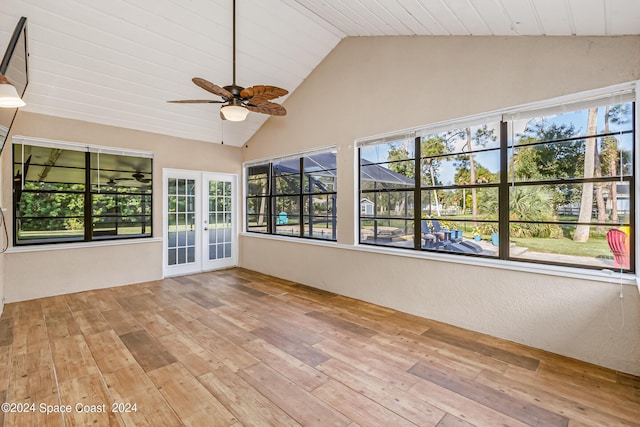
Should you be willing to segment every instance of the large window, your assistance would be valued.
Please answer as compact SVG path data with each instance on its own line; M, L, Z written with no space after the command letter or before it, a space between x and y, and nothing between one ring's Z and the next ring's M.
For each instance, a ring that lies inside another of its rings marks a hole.
M630 90L622 89L615 93L549 106L542 109L514 112L442 126L420 129L394 137L360 142L359 147L360 169L360 243L437 252L603 269L634 270L634 144L635 136L633 95Z
M395 140L361 147L360 152L360 240L365 243L406 247L413 247L416 220L415 216L416 184L417 177L416 170L416 145L414 139L410 137L402 137Z
M293 156L247 165L245 169L246 179L246 231L327 240L336 240L336 183L337 175L335 151L323 151Z
M150 154L142 153L118 152L112 149L93 147L89 148L67 144L26 140L13 144L13 177L14 241L15 245L113 239L151 236L152 200L152 160Z

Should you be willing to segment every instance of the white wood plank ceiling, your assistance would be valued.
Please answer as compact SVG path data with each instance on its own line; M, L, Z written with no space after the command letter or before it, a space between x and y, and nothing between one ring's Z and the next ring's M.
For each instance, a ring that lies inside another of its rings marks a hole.
M269 116L251 113L245 122L222 122L219 117L219 104L169 104L164 101L176 99L216 99L191 83L192 76L202 77L221 86L232 83L232 0L227 0L2 0L0 7L0 49L4 48L20 16L28 17L30 57L30 81L25 98L27 111L211 142L241 146L254 134ZM340 41L346 36L445 35L616 35L640 34L640 0L237 0L237 84L244 86L270 84L293 91ZM287 117L275 117L270 120L287 120Z

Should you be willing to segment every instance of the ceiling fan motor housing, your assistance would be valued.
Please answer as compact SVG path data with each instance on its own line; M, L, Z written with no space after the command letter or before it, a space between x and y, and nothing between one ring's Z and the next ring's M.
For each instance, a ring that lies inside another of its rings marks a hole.
M244 88L240 86L233 84L235 85L230 85L222 87L234 95L234 98L241 98L240 94L243 89L244 91Z

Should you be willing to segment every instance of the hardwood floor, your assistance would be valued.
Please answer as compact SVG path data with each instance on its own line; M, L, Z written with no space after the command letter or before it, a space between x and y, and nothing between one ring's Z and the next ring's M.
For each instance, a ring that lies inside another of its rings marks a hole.
M601 426L640 425L640 379L549 353L246 270L234 269L135 285L54 297L6 305L0 324L0 401L4 402L2 420L5 426L84 426L88 425L165 426L288 426L292 425L349 426Z

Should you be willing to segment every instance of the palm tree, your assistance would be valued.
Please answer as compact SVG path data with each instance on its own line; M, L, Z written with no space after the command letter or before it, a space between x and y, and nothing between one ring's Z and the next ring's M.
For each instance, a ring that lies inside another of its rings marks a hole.
M583 183L581 202L578 223L586 223L591 221L593 202L593 193L594 185L592 181ZM585 148L583 178L594 178L596 150L596 136L586 138ZM588 109L587 136L595 135L597 131L597 117L598 107ZM587 224L578 224L573 239L576 242L588 242L590 226Z

